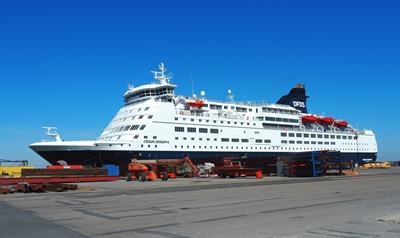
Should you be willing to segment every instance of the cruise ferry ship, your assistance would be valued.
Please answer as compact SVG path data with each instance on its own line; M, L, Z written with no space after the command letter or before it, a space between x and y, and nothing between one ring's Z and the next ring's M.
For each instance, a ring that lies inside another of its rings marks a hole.
M377 157L377 142L373 131L353 128L347 121L308 113L306 103L308 99L304 85L298 84L275 103L251 103L235 102L232 92L228 90L227 101L207 100L203 90L198 98L194 95L190 97L175 95L176 85L170 83L171 78L166 72L165 66L162 62L158 71L153 71L155 82L135 87L129 86L124 95L124 104L101 134L97 140L87 141L63 141L53 127L48 129L47 134L54 137L53 141L44 141L31 144L29 147L53 165L63 160L69 164L83 164L99 166L105 164L125 165L133 159L176 159L188 156L196 163L209 162L217 162L227 157L245 159L250 162L274 163L279 156L289 156L294 153L312 151L339 151L341 161L351 161L358 163L365 161L375 161Z

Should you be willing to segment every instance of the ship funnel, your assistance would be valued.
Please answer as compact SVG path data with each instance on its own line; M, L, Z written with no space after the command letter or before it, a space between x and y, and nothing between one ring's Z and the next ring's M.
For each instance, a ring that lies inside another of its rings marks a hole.
M295 108L303 113L307 113L306 101L308 97L306 94L305 85L303 84L298 84L290 90L289 94L282 96L276 103L280 104L288 105Z

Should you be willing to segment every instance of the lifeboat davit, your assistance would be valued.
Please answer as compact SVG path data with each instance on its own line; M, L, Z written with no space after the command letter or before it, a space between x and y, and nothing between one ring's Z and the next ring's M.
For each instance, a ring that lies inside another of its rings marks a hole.
M325 124L332 124L335 120L334 118L330 117L318 117L317 121L320 123Z
M348 122L344 120L335 120L334 123L335 126L338 127L346 127L348 126Z
M314 123L316 122L318 118L316 116L310 115L304 115L302 116L302 120L303 124L305 122Z
M191 107L193 107L200 108L204 106L204 101L202 100L186 100L186 104L190 106Z

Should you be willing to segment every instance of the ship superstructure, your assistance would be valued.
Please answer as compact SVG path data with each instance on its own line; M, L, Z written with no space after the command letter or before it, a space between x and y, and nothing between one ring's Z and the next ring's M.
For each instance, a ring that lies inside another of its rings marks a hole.
M365 160L376 160L377 154L377 143L373 131L355 129L346 121L332 118L309 114L306 106L307 98L304 85L298 84L276 103L246 103L234 101L232 92L228 90L228 96L225 102L206 99L204 90L199 97L187 97L174 94L176 86L170 83L171 76L167 75L165 65L161 64L158 71L152 71L157 82L136 87L129 86L124 96L124 104L96 141L63 141L59 139L54 141L32 143L30 147L49 162L55 164L58 160L63 160L70 164L126 164L133 158L142 159L171 159L182 158L187 155L195 162L212 162L228 157L245 158L249 161L273 161L280 156L286 156L292 153L310 151L339 151L342 160L361 162Z

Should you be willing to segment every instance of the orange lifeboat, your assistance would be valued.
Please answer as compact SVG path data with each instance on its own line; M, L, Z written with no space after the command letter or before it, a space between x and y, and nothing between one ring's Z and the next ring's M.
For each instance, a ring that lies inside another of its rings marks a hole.
M348 122L344 120L335 120L334 123L335 126L338 127L346 127L348 126Z
M316 122L318 118L316 116L310 115L304 115L302 116L302 120L303 124L305 122L314 123Z
M332 124L335 120L334 118L330 117L318 117L317 121L320 123L325 124Z
M186 104L190 106L191 107L193 107L200 108L204 106L204 101L202 100L197 99L195 100L186 100Z

